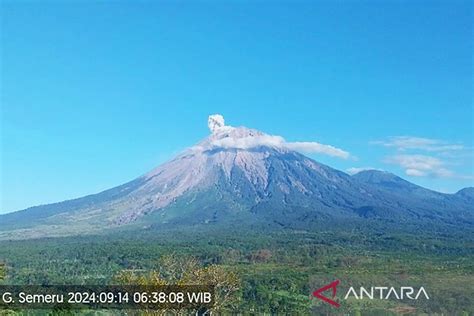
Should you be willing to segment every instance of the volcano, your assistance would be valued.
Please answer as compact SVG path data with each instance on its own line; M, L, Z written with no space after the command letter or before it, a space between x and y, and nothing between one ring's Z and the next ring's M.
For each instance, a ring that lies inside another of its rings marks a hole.
M226 126L220 114L209 117L210 136L194 146L187 149L175 158L130 182L97 194L53 204L38 206L0 216L0 238L30 238L98 233L126 226L135 227L159 227L247 225L261 224L273 227L308 228L320 223L365 219L377 219L399 224L416 221L443 223L447 225L473 225L474 208L467 197L472 190L466 189L459 194L443 194L420 187L390 173L378 171L366 171L352 176L315 161L294 150L295 143L286 143L283 138L266 134L254 129ZM314 143L316 147L337 156L347 155L344 151L330 146ZM300 147L307 143L296 143Z

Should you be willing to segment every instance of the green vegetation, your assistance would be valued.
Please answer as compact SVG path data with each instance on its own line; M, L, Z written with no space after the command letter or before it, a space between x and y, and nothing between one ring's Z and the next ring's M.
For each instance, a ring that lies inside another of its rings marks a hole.
M317 314L334 313L335 309L321 301L309 299L312 291L336 279L341 280L337 295L342 306L337 310L337 314L364 315L394 315L402 313L441 315L474 314L474 245L471 234L459 230L456 234L420 231L416 234L365 227L361 230L353 227L345 229L340 227L336 230L305 231L287 230L234 231L230 230L199 231L161 231L145 230L139 234L123 232L112 236L74 237L19 241L0 241L0 260L8 265L8 277L3 281L10 284L112 284L118 280L124 283L148 283L153 278L166 284L184 283L191 278L233 290L219 309L227 311L246 311L256 313L301 314ZM423 286L430 295L430 300L341 300L350 286L406 286Z
M151 286L182 285L208 285L214 287L215 299L215 303L211 312L219 312L225 310L234 310L237 306L237 297L236 293L239 289L240 281L235 272L229 271L221 266L212 264L204 268L194 257L187 256L178 256L174 254L162 256L153 270L142 273L131 270L125 270L120 272L116 277L114 283L130 285ZM181 310L178 312L185 312Z
M6 273L6 269L4 264L2 263L0 263L0 281L4 280Z

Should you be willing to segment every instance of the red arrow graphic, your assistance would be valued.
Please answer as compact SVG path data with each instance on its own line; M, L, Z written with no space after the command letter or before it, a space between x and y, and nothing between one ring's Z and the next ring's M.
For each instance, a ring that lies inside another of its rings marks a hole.
M313 296L324 301L325 302L331 304L337 308L341 307L339 303L322 295L321 293L328 290L332 288L332 297L333 299L336 295L337 290L337 286L340 282L340 280L336 280L331 283L324 286L318 289L312 293Z

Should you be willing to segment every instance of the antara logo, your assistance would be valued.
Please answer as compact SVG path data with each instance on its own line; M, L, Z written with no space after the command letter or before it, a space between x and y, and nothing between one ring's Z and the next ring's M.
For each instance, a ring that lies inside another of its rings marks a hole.
M402 287L398 288L392 287L384 287L379 286L375 287L370 287L370 291L363 287L360 287L359 292L359 296L356 291L352 286L348 291L343 299L346 299L351 296L351 295L357 299L361 299L366 298L371 299L386 299L384 300L392 299L396 299L401 300L405 299L416 300L423 294L425 298L429 300L429 296L423 287L420 287L417 292L413 287Z
M320 288L313 292L313 296L324 301L325 302L330 304L338 308L340 307L340 304L337 302L322 295L321 293L330 289L332 289L332 298L335 298L337 291L337 286L340 282L341 281L337 280L331 283L324 286Z
M343 299L345 300L352 296L357 300L364 299L380 299L384 300L393 299L401 300L405 299L416 300L423 296L427 299L430 299L424 287L420 287L417 291L412 287L403 286L399 288L379 286L371 287L370 288L360 287L358 291L353 287L350 287ZM312 293L313 296L337 308L341 307L339 302L335 301L337 290L340 280L336 280L318 289ZM329 290L332 290L331 299L323 295L322 293Z

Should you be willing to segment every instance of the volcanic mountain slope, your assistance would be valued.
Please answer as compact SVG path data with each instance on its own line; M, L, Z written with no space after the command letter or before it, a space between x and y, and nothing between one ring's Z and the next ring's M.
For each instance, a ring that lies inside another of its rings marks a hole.
M209 225L238 223L242 225L260 223L289 227L309 227L313 224L331 220L357 218L379 218L398 222L418 220L429 220L448 223L473 223L473 208L465 194L447 195L424 189L388 173L370 171L351 176L321 164L287 147L281 138L243 127L233 127L225 126L222 118L211 117L209 124L212 134L198 144L184 151L181 155L133 181L101 193L59 203L40 206L0 216L0 238L24 238L69 235L97 232L134 223L167 227L183 225Z
M436 214L440 216L455 216L459 215L458 211L465 210L464 217L469 218L473 208L470 202L471 195L467 192L471 192L473 188L466 188L461 190L455 194L446 194L430 190L409 182L391 173L377 170L366 170L353 175L353 178L361 182L376 188L381 191L392 196L398 203L406 205L411 209L424 210L423 214L428 218Z
M466 188L459 190L456 194L457 197L460 198L469 203L474 204L474 187L469 187L467 188Z

